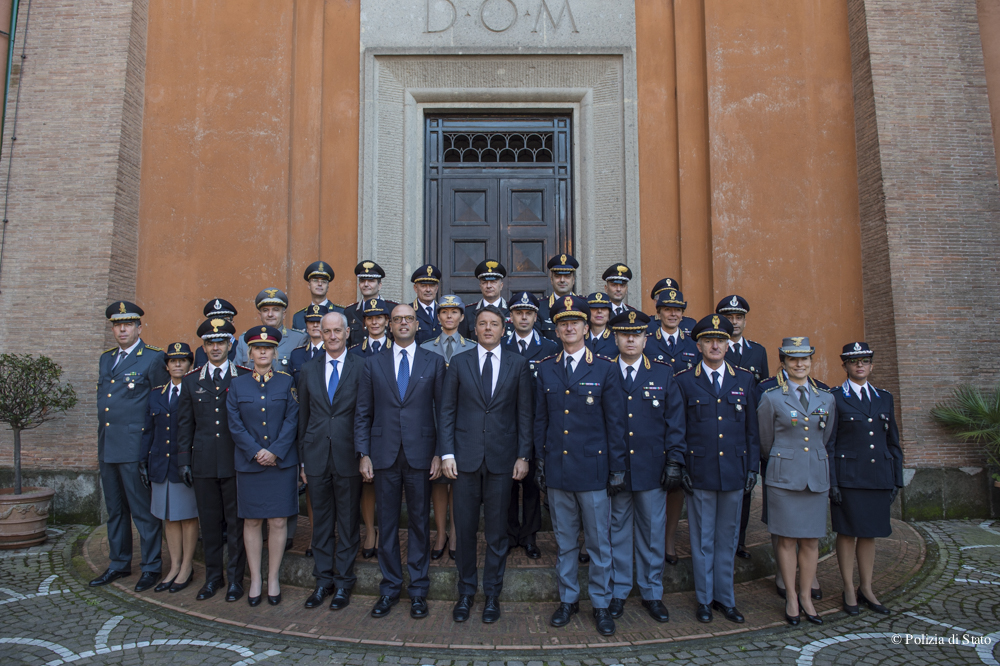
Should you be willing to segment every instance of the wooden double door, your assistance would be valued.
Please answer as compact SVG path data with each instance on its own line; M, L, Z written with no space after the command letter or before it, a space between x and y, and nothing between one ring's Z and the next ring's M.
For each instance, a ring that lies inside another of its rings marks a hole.
M436 116L427 118L425 242L427 261L438 266L443 272L442 293L458 293L468 304L481 298L474 269L487 258L501 262L508 271L502 295L506 298L514 291L528 290L541 297L550 288L546 264L551 255L572 251L572 191L570 118L566 116L538 116L526 117L494 116L464 117Z

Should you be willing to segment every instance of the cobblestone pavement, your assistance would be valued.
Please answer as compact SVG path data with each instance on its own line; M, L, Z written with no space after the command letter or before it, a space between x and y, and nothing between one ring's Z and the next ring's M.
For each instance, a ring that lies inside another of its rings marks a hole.
M918 524L930 546L923 571L893 596L881 599L895 611L888 618L865 611L854 621L841 613L826 616L826 626L770 629L718 638L683 641L645 651L639 648L618 649L601 654L561 653L553 651L484 656L445 651L424 654L414 650L356 652L356 647L281 637L203 620L153 606L112 589L89 589L84 580L90 571L79 555L81 540L90 530L81 526L52 531L46 546L0 554L0 664L213 664L240 665L262 662L266 664L435 664L455 666L595 666L617 664L709 664L724 663L821 665L830 664L990 664L998 666L1000 631L1000 522L949 521Z

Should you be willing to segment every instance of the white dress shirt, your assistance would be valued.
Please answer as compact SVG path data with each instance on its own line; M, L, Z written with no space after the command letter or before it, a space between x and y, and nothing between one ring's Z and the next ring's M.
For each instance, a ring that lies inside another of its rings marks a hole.
M222 365L218 366L213 363L209 360L208 363L208 378L214 381L215 377L215 373L216 369L220 369L220 378L225 377L228 371L229 360L224 361Z
M703 360L702 363L702 369L711 384L712 380L712 373L714 372L718 373L718 381L715 385L716 390L720 389L724 378L724 374L726 367L724 363L716 370L714 370L707 365Z
M430 316L432 320L436 319L436 311L435 304L433 301L427 305L418 299L417 302L419 307L426 313L429 308L430 312Z
M325 385L329 386L330 379L333 371L333 365L329 362L334 360L338 361L337 365L338 379L343 373L345 356L346 358L346 346L345 349L341 351L340 355L335 357L331 355L329 351L326 351L325 376Z
M520 351L522 341L525 345L525 350L533 344L537 335L538 335L536 331L532 330L527 337L521 337L520 333L515 330L515 344Z
M415 341L412 341L408 347L401 347L398 343L393 346L394 372L394 377L398 377L401 358L401 353L406 350L411 376L412 378L414 354L417 348Z
M116 357L113 361L112 369L134 351L141 341L141 339L137 339L129 348L125 349L125 357L120 356L123 350L119 349L116 353Z
M492 377L491 396L495 392L500 366L500 345L491 350L493 355L491 360L492 368ZM478 365L481 376L486 359L487 350L480 344L477 345L478 361Z
M661 329L664 340L668 342L672 338L675 345L679 342L679 335L680 329L678 328L673 334L669 334L661 327Z
M496 301L492 302L487 302L485 298L480 301L477 306L477 311L483 307L487 305L493 305L498 308L502 310L506 309L507 305L505 299L502 297Z
M861 400L861 390L865 389L869 399L871 401L873 394L872 390L867 381L863 385L859 385L849 379L848 382L849 386L855 397Z
M387 336L383 335L380 339L375 339L369 336L368 339L368 347L371 348L373 344L377 342L380 346L378 351L382 351L384 349L387 342Z
M744 353L746 350L746 345L743 341L742 337L738 340L729 340L729 349L733 351L735 347L740 347L740 354Z
M563 357L562 363L565 368L566 358L573 358L572 366L574 374L578 368L586 351L586 347L585 346L573 354L566 352Z
M628 380L627 370L628 366L633 368L633 372L632 376L633 380L637 377L638 372L642 359L641 355L633 364L627 364L619 355L619 364L623 379Z

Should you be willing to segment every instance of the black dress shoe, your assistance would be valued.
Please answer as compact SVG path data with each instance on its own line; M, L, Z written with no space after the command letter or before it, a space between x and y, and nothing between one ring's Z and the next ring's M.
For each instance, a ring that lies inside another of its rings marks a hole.
M263 596L259 595L255 597L252 596L248 596L248 603L250 607L254 607L258 606L261 602L262 597Z
M612 598L608 608L611 617L616 619L622 617L625 603L625 599Z
M450 560L455 560L456 556L456 550L453 549L449 549L449 556Z
M531 559L538 559L541 557L541 553L539 549L535 543L524 544L524 547L527 557Z
M885 615L889 615L892 611L883 605L874 603L865 597L858 588L856 594L858 600L863 603L871 610L877 613Z
M178 592L184 589L189 586L193 579L193 570L185 582L181 583L173 582L169 587L169 592L174 593Z
M340 610L347 607L350 603L351 589L341 588L336 591L336 592L330 604L330 610Z
M810 615L803 612L808 622L809 622L815 625L823 625L824 623L823 619L817 615Z
M196 597L197 600L206 600L214 596L218 590L222 588L224 584L224 580L214 580L212 581L207 581L200 589Z
M614 620L607 608L602 609L596 608L592 610L598 632L604 636L610 636L614 634L616 630Z
M276 606L280 604L282 599L280 591L278 594L273 596L269 594L267 596L269 605Z
M335 586L326 587L322 585L317 585L315 589L306 600L304 603L304 607L309 609L317 607L323 603L324 599L335 591Z
M453 607L453 620L456 622L464 622L468 620L470 616L471 609L474 603L474 595L460 595L459 599Z
M134 588L136 592L142 592L147 590L153 588L161 576L161 572L143 572L141 575Z
M676 555L672 556L668 554L665 554L665 562L670 565L674 566L678 563L679 559Z
M729 607L725 606L721 603L713 600L712 604L712 608L718 610L723 613L724 617L728 620L735 623L744 623L745 619L735 606Z
M578 556L578 562L581 564L586 564L590 562L590 556L585 550L581 549Z
M661 600L642 600L642 605L653 619L659 622L664 623L669 621L669 614L667 609Z
M788 598L786 596L786 589L784 588L778 587L777 582L775 585L775 589L776 593L780 598L784 599Z
M499 600L499 596L487 596L482 616L482 622L486 624L495 623L500 619L501 615Z
M313 552L311 548L307 548L304 553L304 556L308 558L312 558L314 557Z
M852 605L848 605L846 602L846 592L842 592L842 605L844 612L851 616L858 616L860 613L858 604Z
M244 594L244 590L240 584L236 583L230 583L225 599L226 602L237 602Z
M444 554L445 549L447 548L450 536L446 536L445 545L440 549L432 549L431 554L431 559L436 560L440 559Z
M823 595L821 588L815 588L810 591L811 598L814 600L823 600Z
M162 592L168 590L173 583L173 579L169 581L163 581L156 585L153 591L156 593Z
M371 612L372 617L380 618L388 615L392 607L398 603L400 597L391 597L383 594L377 601Z
M411 600L411 604L410 615L412 618L419 619L427 617L428 613L428 606L424 597L413 597Z
M751 553L746 550L745 546L741 545L737 547L736 556L742 559L751 559L752 557Z
M699 622L708 623L712 621L713 617L711 607L706 604L698 604L696 612L696 617Z
M572 615L578 613L579 609L579 602L569 603L562 602L551 617L550 624L555 627L562 627L568 624Z
M102 586L110 583L117 579L127 577L131 575L131 571L125 571L113 570L109 568L102 574L89 582L89 586Z

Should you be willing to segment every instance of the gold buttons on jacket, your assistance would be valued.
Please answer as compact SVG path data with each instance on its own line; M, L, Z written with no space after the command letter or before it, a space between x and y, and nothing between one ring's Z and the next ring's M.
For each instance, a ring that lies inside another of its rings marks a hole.
M110 426L110 423L106 423L105 426L108 427Z
M107 406L105 409L106 412L110 410L109 409Z
M809 448L808 447L804 447L804 451L807 452L809 451Z
M629 432L629 436L632 437L630 436L634 436L633 432Z
M872 458L871 463L875 463L875 460L873 459Z
M168 457L169 459L170 455L169 452L168 454L167 452L166 457ZM170 441L166 442L169 443L169 442Z
M567 453L569 452L564 450L564 455L569 454Z
M628 396L628 400L632 400L632 396ZM109 396L110 398L110 395Z
M268 436L264 436L264 439L267 440L268 438Z
M808 442L810 440L808 439L810 438L806 437L805 436L804 441Z
M166 444L168 444L171 442L168 440L166 440Z
M723 419L722 415L721 417L720 415L718 418L719 421L722 421Z
M218 425L221 423L218 421L216 421L215 424Z
M720 439L723 438L723 434L720 433L719 436Z
M723 452L720 451L719 453L720 457L723 456Z
M168 425L166 428L167 432L168 430L169 432L170 428Z
M568 430L564 430L564 435L568 435Z
M874 449L874 445L872 445L874 444L870 445L870 449Z
M872 418L868 418L868 422L870 423L874 421L873 420Z
M717 402L721 404L721 399L717 399Z
M262 422L262 425L266 426L266 422Z
M874 434L873 431L870 431L869 434L871 436L875 435Z
M805 422L808 422L809 420L808 416L807 418L806 416L804 419Z
M219 410L219 408L215 408L215 412L218 412Z
M634 451L634 450L630 450L630 454L633 454L633 456L635 452Z
M266 411L266 408L261 408L261 411Z
M806 425L804 428L805 431L808 431L809 429L808 425L807 427Z
M111 382L113 385L115 382L115 380L112 379Z
M565 393L568 395L570 394L570 391L568 390L567 389Z
M631 413L629 414L628 415L629 418L633 418L633 416Z
M107 397L112 397L112 394L108 394Z
M263 400L264 398L264 396L260 396L260 399Z
M569 410L564 410L564 414L569 414Z

